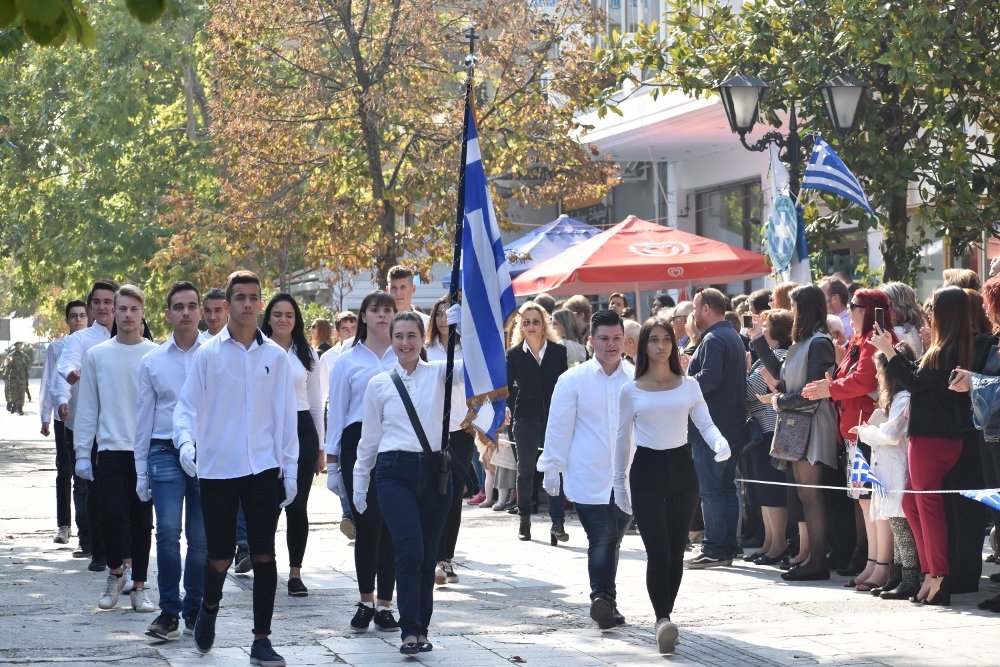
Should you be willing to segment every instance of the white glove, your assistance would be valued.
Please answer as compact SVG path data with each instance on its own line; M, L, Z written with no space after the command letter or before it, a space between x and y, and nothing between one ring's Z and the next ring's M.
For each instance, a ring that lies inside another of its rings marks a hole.
M544 472L543 488L548 495L552 498L558 497L560 489L560 476L559 472L549 471Z
M327 462L327 486L329 490L339 497L341 497L343 493L343 489L340 471L340 464L333 462Z
M90 458L78 458L75 463L75 474L82 479L89 481L94 481L94 474L92 464Z
M448 308L446 312L448 326L461 324L461 304L454 304Z
M285 508L293 502L297 494L297 482L296 478L287 476L282 479L284 488L285 500L280 504L280 508Z
M183 470L188 476L197 477L196 448L191 442L181 444L179 451L179 461Z
M626 514L632 515L633 511L629 499L628 494L625 488L616 486L613 491L615 502L619 509Z
M366 493L355 490L353 496L353 503L358 514L362 514L366 511L367 507Z
M724 443L723 447L718 450L714 458L715 462L723 462L727 460L731 457L731 450L727 443Z
M142 502L147 502L151 500L152 495L150 482L147 474L143 473L144 474L137 474L136 493L139 498Z

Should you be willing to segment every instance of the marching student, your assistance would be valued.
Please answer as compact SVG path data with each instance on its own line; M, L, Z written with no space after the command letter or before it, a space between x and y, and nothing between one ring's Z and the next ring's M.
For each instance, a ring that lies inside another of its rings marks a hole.
M202 344L197 326L201 313L198 290L191 282L183 281L172 284L167 295L166 319L173 329L167 341L147 354L140 363L136 430L134 440L136 483L136 493L141 500L152 500L156 517L157 581L161 614L148 626L146 634L161 640L175 639L180 635L179 620L183 616L186 633L192 633L202 597L204 568L207 549L197 477L186 473L180 464L179 451L173 440L173 413L194 355ZM179 596L182 570L180 546L182 519L187 550L183 567L185 598Z
M364 394L370 381L377 374L391 369L396 361L389 334L391 321L396 312L397 299L383 291L374 291L362 299L357 334L352 346L343 351L334 363L329 380L329 409L325 449L327 464L327 486L335 495L349 498L357 535L354 546L354 555L360 599L350 625L357 631L366 631L373 620L378 630L389 631L399 628L390 608L395 582L393 544L380 510L376 493L370 488L366 501L368 511L361 517L354 503L354 470L362 428Z
M602 630L625 622L616 605L616 575L620 545L631 519L615 502L612 486L612 474L619 419L619 396L621 387L633 379L635 368L621 358L624 342L624 330L622 318L614 310L599 310L592 317L588 345L595 351L592 358L570 369L558 378L553 394L546 429L546 445L537 463L537 469L544 473L543 488L553 497L558 496L561 476L567 498L573 502L588 539L588 568L590 580L591 617Z
M41 427L41 434L46 437L53 432L56 446L56 469L57 533L53 539L55 543L68 544L70 535L71 507L70 503L71 495L75 506L78 538L89 534L86 524L86 500L85 481L74 477L74 456L72 442L67 441L66 426L60 414L55 411L55 397L52 390L53 378L57 376L56 367L65 342L65 337L53 341L48 345L39 392ZM69 336L87 326L87 311L85 302L81 300L71 300L65 306L65 320Z
M115 316L114 307L114 298L119 286L116 281L105 279L95 281L87 298L87 309L92 325L66 337L52 380L53 401L58 415L66 425L67 444L76 451L77 443L73 433L78 400L80 372L84 353L94 346L109 339ZM101 525L100 497L97 482L93 480L83 480L85 514L83 520L87 527L86 536L80 535L80 549L74 553L74 557L92 557L88 569L99 573L106 568L106 552ZM97 466L96 443L85 443L92 448L91 465ZM126 571L126 581L131 581ZM124 590L129 591L131 586L127 585Z
M206 327L206 331L201 334L204 341L219 334L226 325L228 321L228 302L226 301L225 292L219 288L212 288L206 292L203 298L202 319Z
M174 442L179 443L179 460L187 475L198 475L208 552L204 568L204 594L193 632L198 652L208 653L214 644L217 615L236 537L236 514L241 503L245 513L254 577L253 595L254 639L250 653L251 663L283 667L286 661L274 651L269 639L277 581L274 542L279 512L296 498L298 449L296 402L291 366L286 351L262 334L255 324L262 307L260 279L250 271L236 271L229 276L226 294L229 310L229 324L195 353L174 412Z
M140 365L143 357L157 346L143 337L145 294L134 285L122 285L113 297L117 332L114 338L94 346L84 354L80 373L79 408L75 423L76 475L92 481L95 475L91 442L96 442L96 452L101 460L96 472L101 500L101 515L109 572L104 591L97 605L102 609L114 609L125 584L123 557L130 555L133 585L130 595L132 608L142 613L156 610L144 588L148 568L152 522L152 503L136 494L137 483L134 448Z
M399 264L390 268L387 275L388 291L395 300L397 312L412 311L418 314L426 330L429 325L430 320L429 316L415 309L412 303L412 298L415 292L415 288L412 270Z

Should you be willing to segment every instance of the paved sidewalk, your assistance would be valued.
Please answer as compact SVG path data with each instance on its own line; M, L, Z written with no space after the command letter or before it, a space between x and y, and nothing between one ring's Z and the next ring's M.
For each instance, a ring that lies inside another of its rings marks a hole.
M466 506L455 566L461 582L438 589L431 631L434 652L406 658L398 653L398 635L374 632L357 635L348 627L356 597L352 550L337 528L339 506L319 476L310 497L311 533L302 577L311 592L305 599L285 595L284 520L278 538L279 583L272 640L289 665L435 665L439 667L486 667L516 664L543 667L589 667L647 665L995 665L1000 615L977 610L974 603L1000 589L984 578L979 594L955 596L952 608L919 608L906 602L889 602L843 588L841 576L816 585L783 583L774 569L748 565L685 573L674 617L682 637L674 656L658 656L653 642L652 615L644 583L645 559L639 536L625 538L618 580L620 607L629 624L613 631L600 632L588 618L586 546L583 530L571 514L567 526L571 541L556 548L548 546L546 517L535 517L533 542L518 543L514 517ZM0 664L67 665L247 665L250 639L252 576L229 576L218 624L217 647L207 656L198 655L189 636L170 642L152 642L143 632L155 614L136 614L126 604L111 612L95 607L107 573L88 573L85 561L71 558L72 544L54 545L54 444L38 434L37 403L30 403L24 417L0 414ZM149 579L155 589L155 539ZM986 565L985 574L998 571L996 566Z

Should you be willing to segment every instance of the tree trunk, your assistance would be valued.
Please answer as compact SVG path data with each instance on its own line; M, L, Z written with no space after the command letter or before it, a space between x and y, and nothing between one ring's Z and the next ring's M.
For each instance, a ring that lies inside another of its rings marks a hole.
M912 272L908 258L907 248L908 218L906 207L907 198L905 193L901 195L894 195L891 200L887 233L885 237L883 254L884 262L884 271L883 278L885 282L904 281L910 276Z

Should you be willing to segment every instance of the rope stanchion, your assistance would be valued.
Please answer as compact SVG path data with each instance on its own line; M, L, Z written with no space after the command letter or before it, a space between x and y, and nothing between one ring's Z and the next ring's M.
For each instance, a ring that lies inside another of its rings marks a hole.
M738 478L736 482L764 484L790 487L807 488L840 491L871 491L871 489L863 487L820 485L805 484ZM957 490L896 490L886 489L886 493L919 494L957 494L980 493L996 493L1000 492L1000 488L985 489Z

